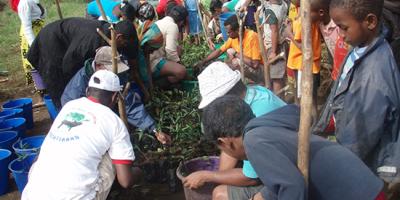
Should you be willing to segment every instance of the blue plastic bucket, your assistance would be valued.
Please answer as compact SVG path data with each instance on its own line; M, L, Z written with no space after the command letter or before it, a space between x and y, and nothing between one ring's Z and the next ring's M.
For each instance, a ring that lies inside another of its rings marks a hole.
M3 104L2 108L5 109L12 109L19 108L23 109L23 115L26 120L26 126L28 129L32 129L34 127L33 118L32 103L32 99L30 98L19 98L21 99L10 100L4 104Z
M11 118L13 119L8 119L1 122L0 123L0 132L5 131L14 131L18 132L18 136L20 137L24 137L25 136L26 126L26 122L25 118Z
M219 16L220 22L220 26L221 32L223 36L223 40L226 41L228 40L228 36L225 29L224 22L231 16L236 14L233 12L227 12L225 13L224 13Z
M52 101L51 97L49 95L45 95L44 97L44 101L48 111L50 118L53 120L57 117L58 113L58 111L53 102Z
M6 149L11 151L12 150L12 146L18 139L18 132L14 131L3 131L5 132L0 132L0 149Z
M22 193L22 192L28 181L28 176L30 168L35 160L37 155L38 154L30 154L25 156L14 160L8 165L8 169L11 171L17 186L19 192Z
M9 176L8 172L7 167L10 162L11 151L4 149L0 149L0 195L7 193L8 189L8 180Z
M0 112L0 122L6 120L6 119L17 118L23 118L23 109L15 108L17 109L7 109Z
M24 156L22 155L37 154L40 150L41 146L46 136L44 135L40 135L38 136L34 136L25 138L18 141L12 145L12 147L16 154L19 155Z

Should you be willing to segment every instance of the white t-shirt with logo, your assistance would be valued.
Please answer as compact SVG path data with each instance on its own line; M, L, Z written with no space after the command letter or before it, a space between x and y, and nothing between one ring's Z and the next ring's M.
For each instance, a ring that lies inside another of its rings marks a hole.
M134 160L134 154L127 129L121 120L112 110L107 107L83 97L79 99L68 102L63 108L55 120L48 134L43 143L38 159L30 172L28 183L25 188L22 195L22 200L59 200L63 199L67 200L94 200L98 186L99 178L98 166L104 155L108 153L114 163L121 162L130 162Z

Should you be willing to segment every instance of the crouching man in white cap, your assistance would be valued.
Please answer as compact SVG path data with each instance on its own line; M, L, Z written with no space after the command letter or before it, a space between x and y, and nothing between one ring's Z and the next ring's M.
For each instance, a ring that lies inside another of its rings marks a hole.
M246 86L240 79L241 75L238 70L232 70L226 63L220 62L215 62L211 64L198 76L200 92L202 99L198 109L204 109L218 98L227 95L232 95L237 96L244 100L251 108L253 114L257 117L273 111L286 105L283 101L267 88L258 85ZM229 155L228 152L221 151L220 160L219 171L198 171L191 174L184 179L184 186L191 188L199 188L207 182L219 184L213 191L213 200L227 200L250 199L264 187L260 183L258 176L250 162L244 159L242 167L237 167L239 160Z
M96 50L96 55L94 59L89 59L85 61L85 65L79 70L69 82L65 88L61 98L61 103L63 107L68 102L85 96L86 89L90 78L95 71L105 69L112 72L112 51L110 46L103 46ZM145 132L156 137L162 144L171 144L171 138L168 134L164 133L160 130L156 130L156 123L146 110L141 98L139 94L131 86L124 100L125 102L125 109L127 116L128 123L132 126L136 127ZM121 79L120 81L124 86L124 79L129 73L129 67L117 56L118 75ZM132 86L136 83L132 82Z
M117 101L118 94L121 88L118 76L108 70L100 70L91 75L87 90L87 96L68 102L59 113L43 143L39 156L29 172L29 180L22 194L22 200L49 200L66 199L87 200L98 199L105 200L111 188L115 175L120 185L126 188L131 186L137 179L132 169L132 163L135 157L127 129L122 121L110 108L114 106Z

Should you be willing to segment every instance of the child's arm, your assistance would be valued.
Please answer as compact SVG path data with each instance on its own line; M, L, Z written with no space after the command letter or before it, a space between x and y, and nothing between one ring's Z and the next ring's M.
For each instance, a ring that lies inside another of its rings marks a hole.
M297 33L294 33L293 28L295 22L290 23L287 22L285 30L287 37L297 48L301 49L301 32ZM301 28L300 30L297 31L301 31Z
M271 50L271 54L270 52L268 60L272 59L272 58L276 57L278 49L279 38L278 25L276 24L272 24L269 26L271 30L271 45L272 43Z

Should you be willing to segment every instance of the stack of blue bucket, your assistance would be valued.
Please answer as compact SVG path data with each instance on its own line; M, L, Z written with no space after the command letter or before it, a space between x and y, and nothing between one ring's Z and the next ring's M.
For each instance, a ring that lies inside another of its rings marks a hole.
M44 135L25 138L26 129L32 129L34 126L33 119L32 102L32 98L22 98L5 102L2 106L2 110L0 113L0 195L7 193L9 189L9 170L11 171L19 191L22 192L27 182L28 172L33 162L37 155L45 136Z

